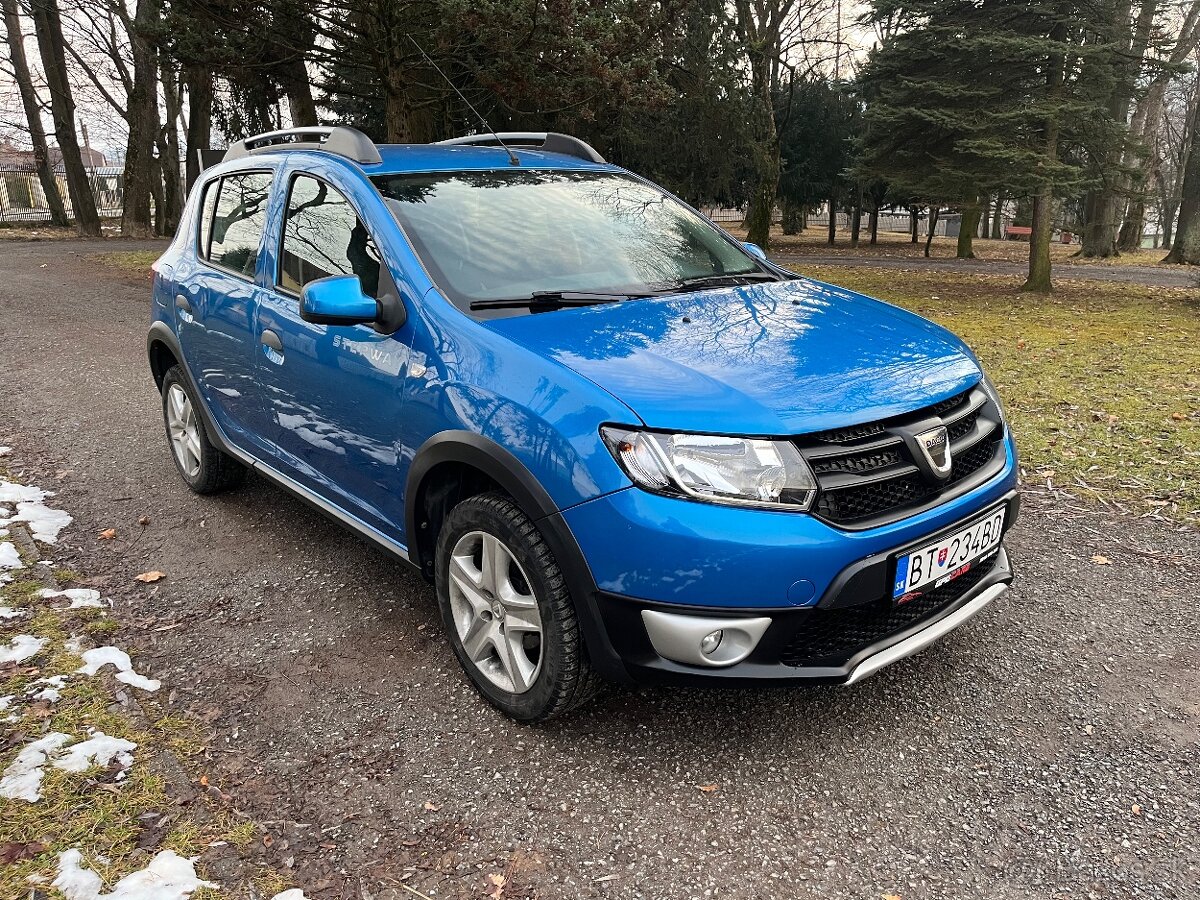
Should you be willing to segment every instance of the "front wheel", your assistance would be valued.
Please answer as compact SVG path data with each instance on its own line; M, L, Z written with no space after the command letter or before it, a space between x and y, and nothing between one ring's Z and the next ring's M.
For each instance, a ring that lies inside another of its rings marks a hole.
M436 588L443 621L457 658L478 691L505 714L522 721L541 721L564 713L589 700L598 683L588 661L575 612L563 575L535 524L505 494L487 493L465 499L451 510L439 535L436 553Z

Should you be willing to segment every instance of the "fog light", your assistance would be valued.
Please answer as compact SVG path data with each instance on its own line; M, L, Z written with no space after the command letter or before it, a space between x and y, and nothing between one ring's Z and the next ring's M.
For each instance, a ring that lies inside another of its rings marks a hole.
M706 655L712 655L719 647L723 638L723 630L716 630L704 636L700 642L700 648L702 653Z

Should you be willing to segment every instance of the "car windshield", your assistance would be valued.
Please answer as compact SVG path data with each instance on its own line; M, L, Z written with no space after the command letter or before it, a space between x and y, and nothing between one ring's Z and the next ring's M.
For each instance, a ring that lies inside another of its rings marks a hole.
M509 300L518 302L488 314L512 315L539 309L680 290L706 280L744 276L775 279L756 260L707 221L661 191L628 175L604 171L515 169L375 176L374 180L437 284L459 308L481 310Z

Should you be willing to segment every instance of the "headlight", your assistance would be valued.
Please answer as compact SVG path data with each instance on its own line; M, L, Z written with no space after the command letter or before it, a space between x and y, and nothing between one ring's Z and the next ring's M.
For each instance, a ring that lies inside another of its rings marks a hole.
M1005 419L1003 405L995 385L987 375L984 373L981 381L981 386L990 399L995 405L1001 417L1002 423Z
M800 511L810 508L816 494L816 482L805 460L791 442L721 436L658 433L606 426L601 429L602 437L618 462L634 483L650 491L718 503Z

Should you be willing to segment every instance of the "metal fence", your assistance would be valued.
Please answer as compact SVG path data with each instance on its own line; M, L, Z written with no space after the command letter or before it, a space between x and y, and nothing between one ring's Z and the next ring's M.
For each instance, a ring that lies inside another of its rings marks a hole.
M713 221L726 227L738 228L743 227L747 209L713 206L702 206L701 211ZM911 220L908 213L898 213L880 212L878 227L879 232L908 233L911 227ZM935 236L955 237L958 233L960 217L957 213L946 216L941 216L935 228ZM823 208L807 216L806 227L812 229L827 229L829 221L827 208ZM838 232L849 231L851 226L851 216L847 213L840 212L836 214ZM928 232L928 215L920 215L918 219L918 234L923 238ZM782 220L782 212L777 208L773 211L772 224L779 225ZM864 210L861 225L864 232L869 228L869 214Z
M49 206L35 167L31 165L0 165L0 223L14 222L37 223L50 221ZM89 170L89 180L101 218L117 217L121 215L123 206L122 182L123 167L96 167ZM60 169L53 174L69 219L74 217L64 174Z

